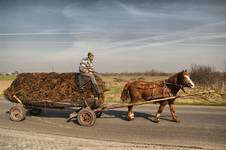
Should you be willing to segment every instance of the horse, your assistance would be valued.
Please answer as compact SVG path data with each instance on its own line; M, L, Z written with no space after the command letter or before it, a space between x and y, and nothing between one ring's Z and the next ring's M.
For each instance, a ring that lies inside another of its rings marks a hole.
M196 87L194 83L190 78L189 72L187 70L183 70L183 71L177 73L171 76L167 79L159 82L159 83L143 81L135 81L126 83L123 90L121 94L121 99L123 102L128 99L130 99L130 103L135 103L139 100L144 99L142 100L148 101L159 98L163 98L167 97L176 96L180 89L181 90L185 92L184 87L192 88ZM167 100L158 102L160 105L158 110L153 121L153 122L157 123L160 122L160 116L164 109L164 108L167 104L168 103L173 120L175 122L179 123L180 121L176 115L175 107L174 106L174 102L176 98L174 98ZM129 121L134 119L133 106L128 106L128 119Z

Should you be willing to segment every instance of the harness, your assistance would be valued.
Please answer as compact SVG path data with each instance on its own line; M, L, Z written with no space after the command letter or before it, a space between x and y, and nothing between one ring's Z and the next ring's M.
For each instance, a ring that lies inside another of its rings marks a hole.
M184 88L186 86L179 84L171 83L165 82L166 85L171 85L179 87L184 93L187 93Z
M154 99L157 97L155 96L160 97L174 96L172 92L171 92L169 87L166 86L169 85L175 86L180 88L178 89L181 89L185 94L186 92L184 89L185 86L184 86L180 84L170 83L163 81L162 84L162 91L162 95L157 94L156 91L156 86L160 86L161 84L161 83L153 83L153 87L150 89L152 89L151 93L152 91L152 96L146 98L150 100L153 99Z

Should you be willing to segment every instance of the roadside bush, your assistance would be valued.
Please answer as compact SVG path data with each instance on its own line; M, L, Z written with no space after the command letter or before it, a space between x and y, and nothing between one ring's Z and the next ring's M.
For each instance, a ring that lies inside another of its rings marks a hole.
M212 67L204 65L199 65L193 64L192 66L191 64L191 68L190 72L191 78L195 83L197 85L206 88L208 88L220 90L224 85L224 73L218 72L217 73L214 67Z

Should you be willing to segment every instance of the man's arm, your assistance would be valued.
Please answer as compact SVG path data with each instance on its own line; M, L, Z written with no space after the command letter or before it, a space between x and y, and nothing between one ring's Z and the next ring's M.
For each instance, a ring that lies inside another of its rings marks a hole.
M95 73L94 66L92 62L89 62L88 65L88 71L92 73Z
M82 60L79 67L79 71L83 73L88 73L89 71L88 65L86 60L84 59L82 59Z

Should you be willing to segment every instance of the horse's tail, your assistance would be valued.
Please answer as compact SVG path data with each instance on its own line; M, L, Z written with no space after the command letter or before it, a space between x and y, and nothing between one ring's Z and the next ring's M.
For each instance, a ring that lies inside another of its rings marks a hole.
M129 97L129 87L130 83L126 83L126 85L125 85L121 94L121 99L123 102L127 100Z

